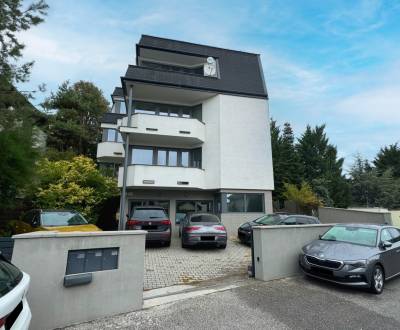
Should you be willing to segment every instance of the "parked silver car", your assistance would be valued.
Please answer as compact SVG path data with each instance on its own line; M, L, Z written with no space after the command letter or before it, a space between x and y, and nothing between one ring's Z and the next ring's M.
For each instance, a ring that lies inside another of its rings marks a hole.
M400 274L400 230L394 227L383 225L361 224L341 224L333 227L320 237L320 239L312 242L303 247L299 257L299 264L303 270L307 275L332 282L351 286L368 288L374 293L380 294L383 290L385 281L390 279Z
M225 249L227 244L227 234L225 226L224 226L216 215L208 213L192 213L185 216L180 222L179 235L181 238L182 247L185 248L191 246L195 246L199 245L204 246L215 246L219 248Z

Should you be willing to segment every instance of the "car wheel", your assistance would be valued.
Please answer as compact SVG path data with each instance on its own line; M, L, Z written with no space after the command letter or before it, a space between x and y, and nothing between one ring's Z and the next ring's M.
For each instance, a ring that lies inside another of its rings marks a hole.
M181 246L182 248L186 248L187 247L186 243L185 245L182 239L181 244Z
M219 248L222 249L226 249L226 246L228 245L224 244L222 245L220 245Z
M181 231L179 229L178 234L178 236L181 237Z
M381 294L383 290L384 286L384 273L382 267L378 265L376 265L373 270L372 275L370 291L376 294Z
M165 246L168 247L171 245L171 241L167 241L166 243L165 241Z

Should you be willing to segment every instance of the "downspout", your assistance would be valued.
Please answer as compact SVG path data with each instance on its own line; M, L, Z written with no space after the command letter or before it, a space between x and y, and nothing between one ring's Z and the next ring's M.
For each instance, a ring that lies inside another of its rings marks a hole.
M120 206L119 229L120 230L125 230L126 216L125 212L126 204L126 194L127 178L127 174L129 158L129 137L130 137L129 133L126 133L125 146L125 156L124 161L122 189L121 195ZM133 86L131 85L129 86L128 109L128 121L127 119L128 125L126 126L131 127L132 108L133 90Z

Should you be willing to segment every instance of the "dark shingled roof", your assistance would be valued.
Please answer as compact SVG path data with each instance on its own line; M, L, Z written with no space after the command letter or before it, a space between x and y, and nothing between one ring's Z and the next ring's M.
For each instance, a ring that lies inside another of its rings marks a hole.
M115 87L114 92L113 90L112 96L122 97L124 96L123 92L123 88L121 87Z
M257 97L264 98L268 98L267 92L265 87L263 74L259 55L255 54L202 45L151 36L143 35L137 45L137 56L140 56L140 48L147 48L168 51L190 55L204 56L205 57L211 56L218 59L220 76L220 79L175 72L170 72L135 66L129 66L125 76L122 81L127 80L165 85L231 94Z

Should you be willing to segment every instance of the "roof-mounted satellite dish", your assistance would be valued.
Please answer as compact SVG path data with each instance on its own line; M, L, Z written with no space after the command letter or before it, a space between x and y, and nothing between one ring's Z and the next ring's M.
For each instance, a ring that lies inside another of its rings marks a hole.
M216 64L216 60L212 57L208 57L207 59L207 63L204 64L204 75L207 76L216 77L217 73Z
M212 57L208 57L207 59L207 63L212 64L216 63L215 62L215 59Z

